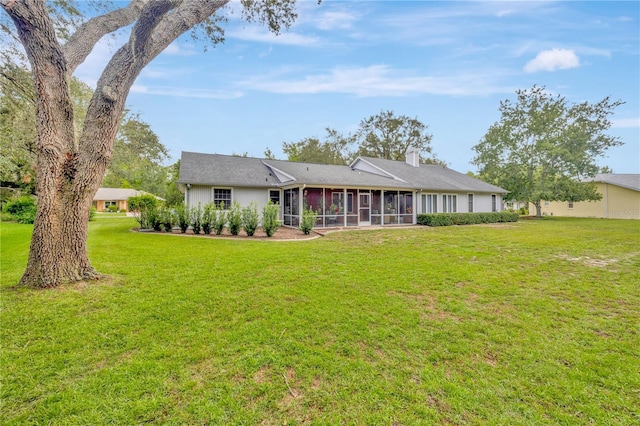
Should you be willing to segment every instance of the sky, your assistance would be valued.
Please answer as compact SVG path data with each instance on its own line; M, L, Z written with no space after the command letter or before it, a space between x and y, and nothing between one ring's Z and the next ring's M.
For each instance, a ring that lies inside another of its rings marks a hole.
M606 97L626 102L616 109L608 134L618 137L625 145L611 149L597 164L611 168L616 173L640 173L640 1L537 1L533 2L435 1L323 1L320 5L311 0L298 2L296 23L277 37L261 25L241 21L237 2L226 10L225 43L208 49L186 36L176 41L143 70L131 90L127 103L130 110L140 114L170 151L170 164L180 158L181 151L226 154L245 154L262 158L267 147L280 159L287 159L282 150L282 142L297 142L308 137L325 138L327 126L345 135L356 130L361 120L388 110L420 120L432 135L432 152L454 169L464 173L478 170L471 162L475 154L473 148L500 117L500 101L516 99L516 90L544 86L549 92L565 97L570 104L585 102L596 103ZM75 75L94 86L104 65L117 47L117 38L102 40Z

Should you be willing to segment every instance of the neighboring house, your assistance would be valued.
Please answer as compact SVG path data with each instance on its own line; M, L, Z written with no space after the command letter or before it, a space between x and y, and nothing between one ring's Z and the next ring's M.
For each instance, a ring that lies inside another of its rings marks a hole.
M123 210L128 211L128 198L141 195L148 194L147 192L128 188L99 188L93 199L93 206L98 212L109 211L110 206L115 206L118 212L119 211ZM156 196L160 201L162 199Z
M501 210L503 195L508 191L439 165L420 164L418 152L409 152L406 162L364 157L359 157L348 166L290 162L286 161L188 152L182 152L178 187L184 192L186 205L194 207L212 202L227 206L236 201L243 206L256 201L259 211L270 200L280 205L280 218L286 226L299 227L302 209L309 208L318 212L316 227L416 224L416 214L435 212L488 212Z
M607 218L628 219L640 219L640 174L599 174L594 178L588 181L595 182L598 192L602 195L602 199L597 201L565 202L556 202L542 201L541 206L542 215ZM530 211L534 213L535 209L531 204Z

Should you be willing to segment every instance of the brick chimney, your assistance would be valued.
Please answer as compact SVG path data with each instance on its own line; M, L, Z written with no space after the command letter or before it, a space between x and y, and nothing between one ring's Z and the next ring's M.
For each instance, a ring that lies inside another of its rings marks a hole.
M419 151L417 148L411 147L407 150L406 155L406 163L414 167L419 167L420 162L420 158Z

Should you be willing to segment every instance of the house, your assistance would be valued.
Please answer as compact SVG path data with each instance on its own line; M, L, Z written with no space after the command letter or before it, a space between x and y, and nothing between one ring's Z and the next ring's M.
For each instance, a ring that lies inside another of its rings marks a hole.
M128 188L99 188L94 197L92 205L98 212L109 211L114 208L117 211L128 211L128 198L148 194L147 192ZM156 196L160 201L162 199Z
M185 195L185 203L191 208L211 202L227 206L236 201L243 206L256 201L259 211L269 200L280 205L280 217L285 226L299 227L302 209L309 208L318 212L316 227L416 224L416 214L436 212L487 212L500 211L505 190L440 165L419 164L418 151L408 152L407 162L365 157L359 157L349 165L329 165L189 152L182 152L178 185Z
M556 202L542 201L541 206L541 215L579 217L613 218L622 219L640 219L640 174L598 174L592 179L587 180L595 183L598 192L602 195L602 199L597 201L565 202ZM532 206L529 211L536 211Z

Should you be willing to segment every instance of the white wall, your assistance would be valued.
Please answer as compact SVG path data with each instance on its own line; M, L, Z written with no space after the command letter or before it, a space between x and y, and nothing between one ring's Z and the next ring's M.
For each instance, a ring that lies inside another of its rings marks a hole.
M422 194L437 194L437 212L439 213L443 212L443 204L442 195L456 195L457 209L457 213L464 213L468 212L468 192L461 193L449 192L431 192L427 191L418 194L417 205L417 209L418 213L424 213L422 210ZM473 204L473 212L492 212L492 194L474 193ZM502 197L500 194L496 194L496 211L502 211Z
M254 200L257 204L258 212L262 212L263 207L268 203L269 197L269 188L244 188L216 186L216 188L232 189L232 202L237 201L242 207L246 207ZM192 185L190 189L185 196L187 200L189 207L197 207L199 204L204 205L213 201L213 187L202 185ZM272 188L272 190L280 190L277 188ZM282 204L282 198L280 203Z

